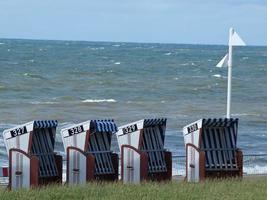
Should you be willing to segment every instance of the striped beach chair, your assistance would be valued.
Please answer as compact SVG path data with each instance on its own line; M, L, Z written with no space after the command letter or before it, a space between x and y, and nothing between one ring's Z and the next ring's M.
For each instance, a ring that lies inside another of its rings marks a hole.
M8 153L9 161L9 185L11 189L28 188L32 186L36 186L43 185L51 183L62 183L62 156L54 154L54 149L57 121L55 120L43 120L41 121L34 121L21 125L15 127L10 129L4 130L3 135L5 145Z
M111 143L112 135L117 131L117 127L113 120L91 120L78 124L76 124L61 130L61 134L64 146L67 156L67 182L70 184L80 184L88 182L86 181L98 180L113 181L118 179L118 155L111 152Z
M164 144L166 124L167 119L145 119L135 122L119 127L117 134L118 141L121 152L121 176L124 183L138 183L143 180L154 180L158 181L165 180L170 180L172 175L172 162L171 153L164 149Z
M183 128L183 132L186 149L186 177L187 181L192 182L197 182L206 178L214 178L237 177L243 177L243 155L241 150L236 147L237 139L238 123L238 119L201 119Z

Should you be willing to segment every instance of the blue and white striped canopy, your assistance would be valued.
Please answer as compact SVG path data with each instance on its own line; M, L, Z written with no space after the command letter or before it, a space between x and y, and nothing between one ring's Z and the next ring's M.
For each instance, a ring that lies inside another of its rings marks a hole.
M238 119L236 118L237 119L229 118L231 119L225 118L216 118L212 119L208 118L210 119L203 119L202 122L202 126L205 127L224 127L237 126L238 124Z
M160 125L166 126L167 119L165 118L157 118L153 119L144 119L144 128L146 127Z
M57 120L37 120L32 123L34 123L33 128L52 128L57 127L58 123Z
M91 125L92 125L96 132L109 132L114 133L118 131L116 130L118 130L116 125L113 119L106 119L104 120L93 120L91 121Z

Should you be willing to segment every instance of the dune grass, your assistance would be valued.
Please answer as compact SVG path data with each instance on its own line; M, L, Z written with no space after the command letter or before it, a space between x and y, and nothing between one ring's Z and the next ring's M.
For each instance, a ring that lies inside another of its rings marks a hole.
M119 182L117 183L91 183L81 186L50 186L37 189L13 191L9 191L5 189L0 189L0 199L18 199L22 200L27 199L72 199L72 200L79 199L101 199L120 200L122 199L131 200L148 199L146 200L157 199L164 199L168 200L173 199L221 199L225 200L230 199L258 199L256 200L267 199L267 177L263 178L255 178L242 180L233 180L235 179L228 180L206 181L205 182L196 184L192 183L176 182L160 183L148 182L137 185L125 185Z

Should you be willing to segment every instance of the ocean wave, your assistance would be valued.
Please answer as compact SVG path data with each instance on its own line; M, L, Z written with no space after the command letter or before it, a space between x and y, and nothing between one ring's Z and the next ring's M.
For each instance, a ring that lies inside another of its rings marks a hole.
M190 64L188 63L182 63L178 65L184 66L188 66Z
M190 66L188 65L194 66L198 66L193 62L189 62L191 63L182 63L178 65L185 66Z
M104 50L106 48L102 47L89 47L90 49L95 51L96 50Z
M249 174L266 174L267 172L267 166L264 166L256 165L252 167L244 167L244 173Z
M192 78L206 78L206 76L205 76L195 75L197 76L192 76Z
M122 63L118 62L113 63L116 65L120 65Z
M210 85L206 85L208 86L196 87L195 87L191 90L195 91L204 90L208 90L212 89L212 86Z
M234 113L230 115L235 116L237 117L238 116L253 116L260 117L261 115L260 114L250 113Z
M169 53L165 53L164 55L168 56L172 54L171 52L167 52Z
M43 105L48 104L58 104L59 102L45 101L43 102L39 101L32 101L34 102L30 102L30 104L39 105L45 104Z
M114 99L88 99L81 101L84 103L103 103L104 102L113 103L118 102Z
M35 74L27 73L22 74L27 77L33 78L36 79L45 79L43 76Z
M213 76L217 78L220 78L223 77L219 74L214 74Z

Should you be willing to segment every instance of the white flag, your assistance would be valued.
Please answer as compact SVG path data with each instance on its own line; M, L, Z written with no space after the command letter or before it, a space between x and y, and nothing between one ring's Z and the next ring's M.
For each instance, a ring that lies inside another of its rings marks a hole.
M231 36L229 41L229 45L234 46L246 46L246 44L245 43L237 33L235 30L232 36Z
M228 64L228 58L229 60L228 52L223 58L216 66L217 67L221 68L222 67L226 67Z

